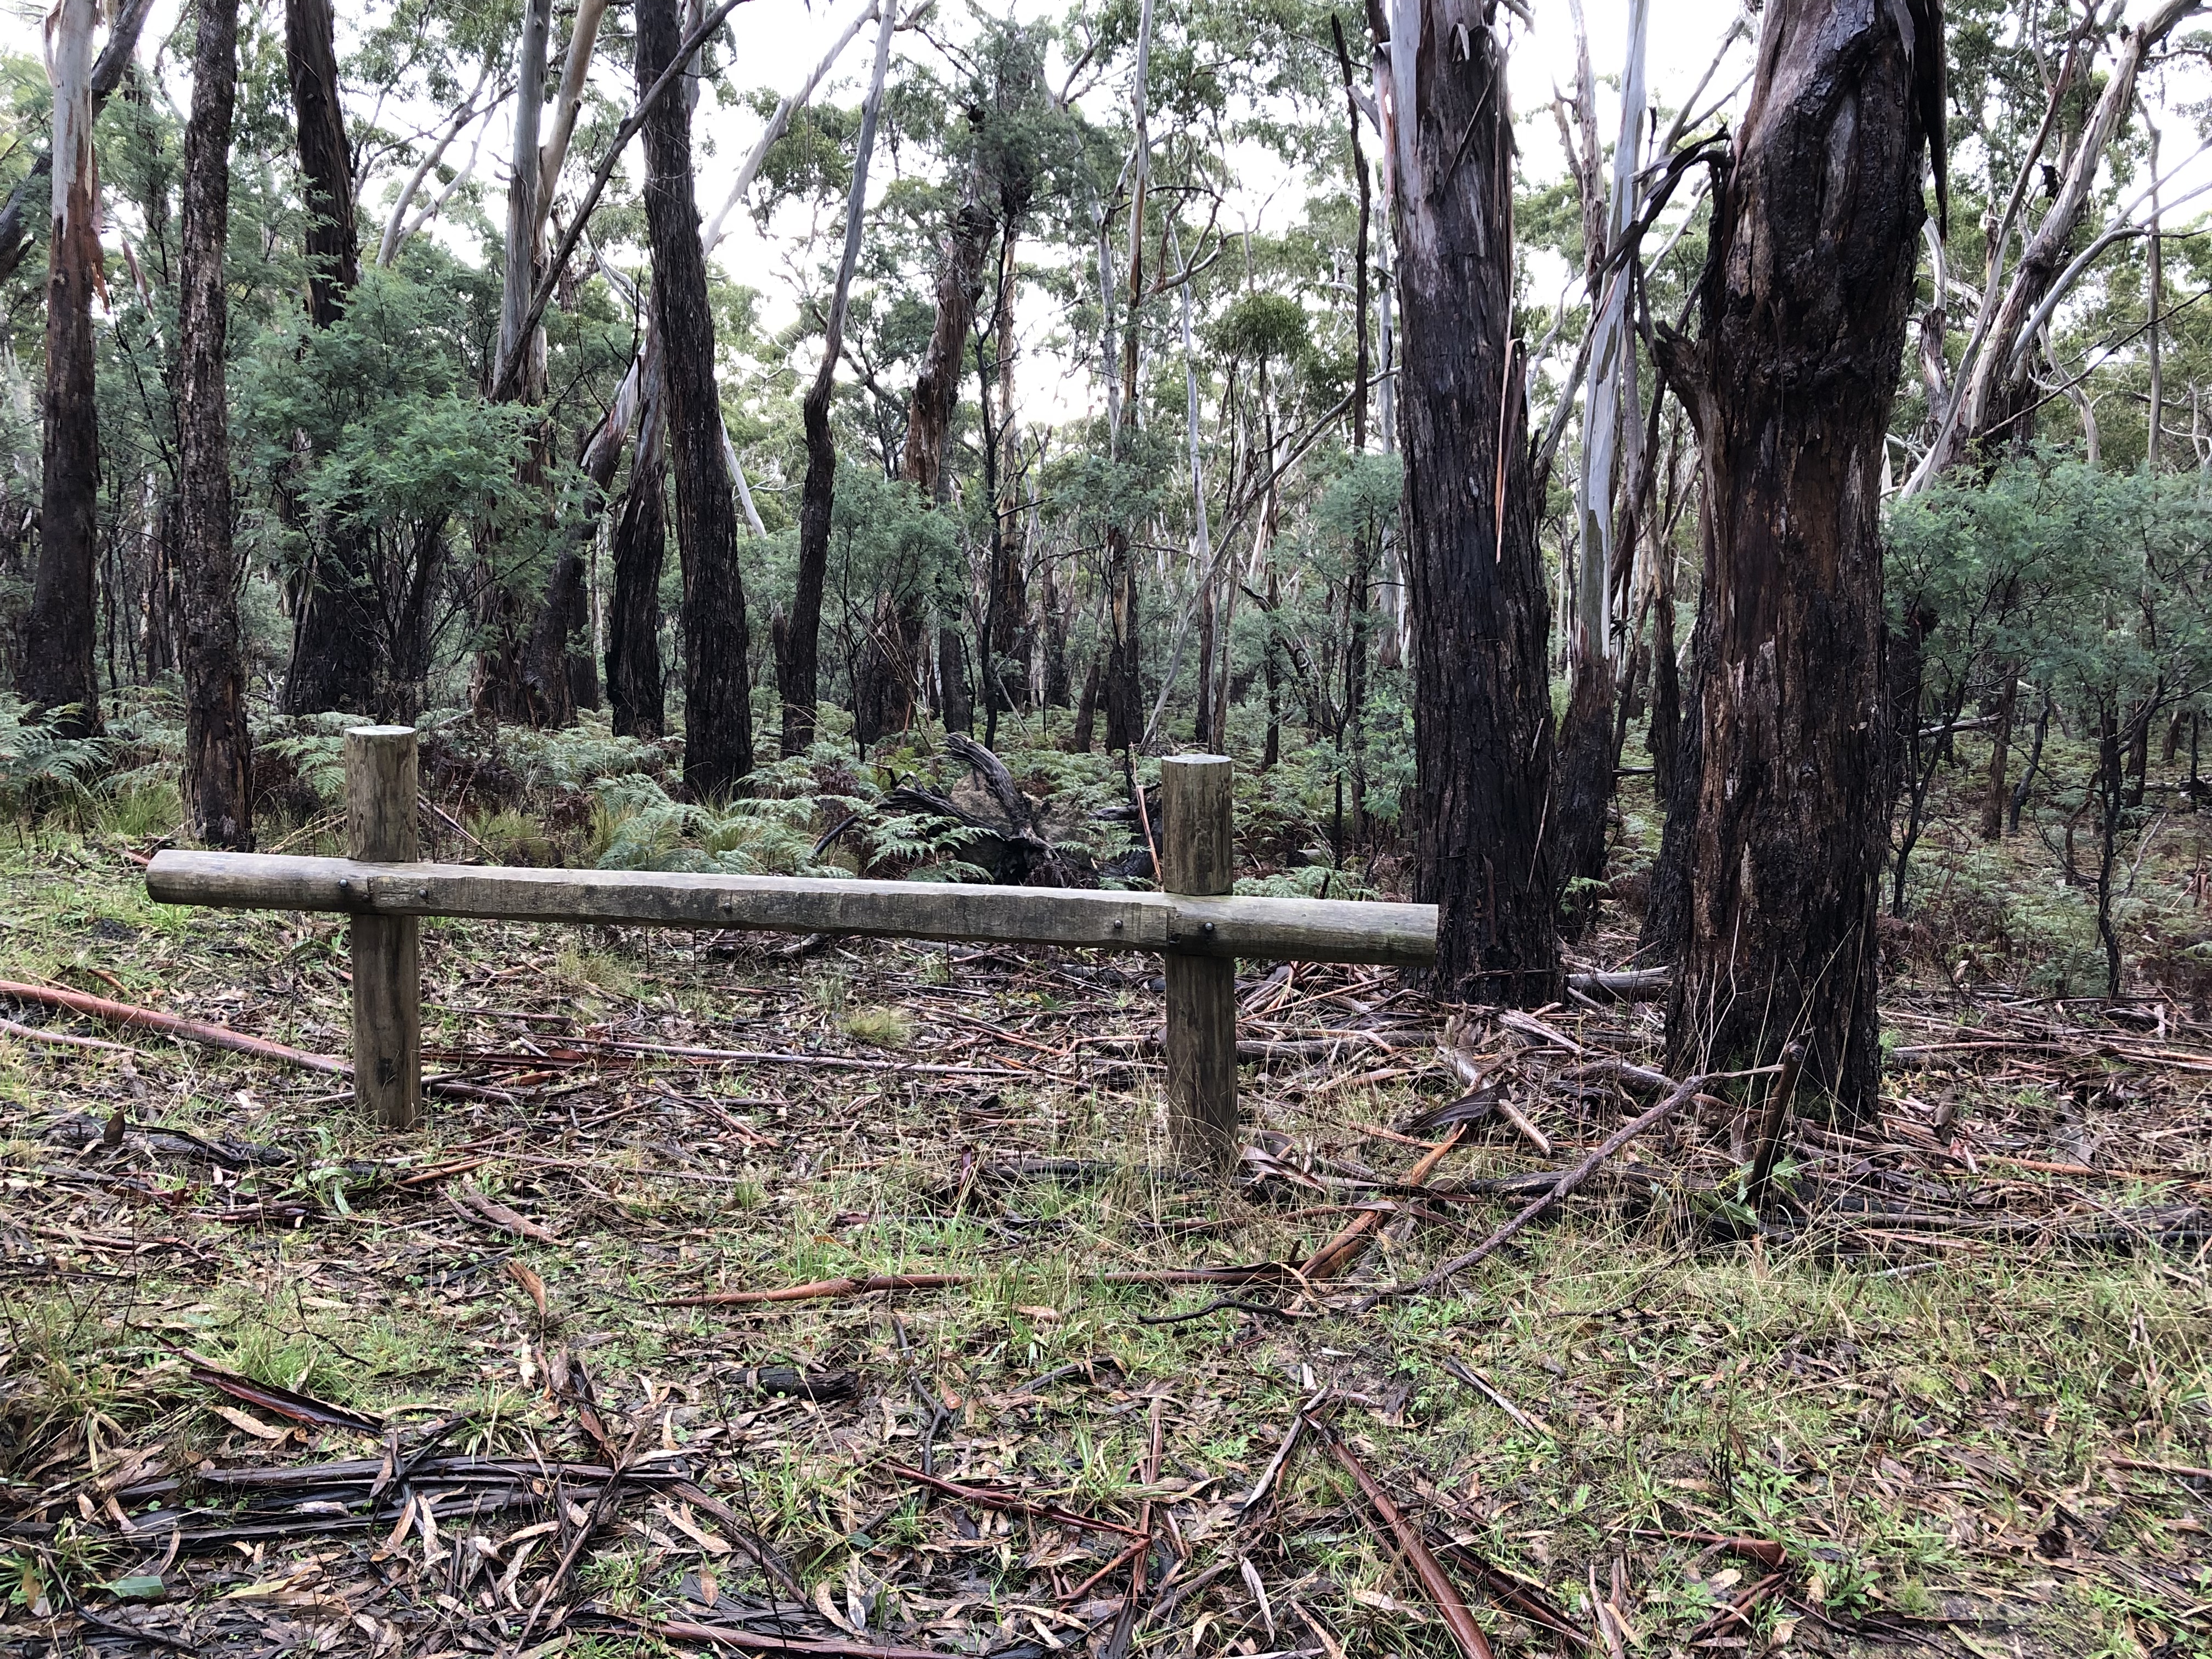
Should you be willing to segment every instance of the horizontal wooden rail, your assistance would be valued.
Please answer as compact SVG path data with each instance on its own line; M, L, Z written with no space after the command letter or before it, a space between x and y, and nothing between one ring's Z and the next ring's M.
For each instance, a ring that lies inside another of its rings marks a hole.
M368 862L345 859L163 850L145 875L149 896L162 902L212 907L337 912L356 915L464 917L543 922L813 933L1167 952L1201 957L1372 963L1419 968L1434 963L1437 910L1433 906L1295 898L1214 896L942 883Z
M1116 892L940 883L453 866L416 860L417 734L408 727L358 727L346 733L349 859L164 850L145 875L149 896L168 904L342 913L350 917L355 1092L362 1110L388 1128L412 1127L420 1111L420 979L416 930L420 916L838 934L1161 952L1165 961L1170 1130L1177 1156L1224 1171L1233 1163L1237 1126L1235 957L1431 967L1436 956L1435 906L1232 896L1231 764L1224 756L1178 756L1162 760L1162 892Z

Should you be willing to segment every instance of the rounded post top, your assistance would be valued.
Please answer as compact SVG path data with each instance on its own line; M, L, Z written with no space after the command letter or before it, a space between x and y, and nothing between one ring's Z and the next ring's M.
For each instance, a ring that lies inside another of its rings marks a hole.
M1233 764L1231 757L1226 755L1199 753L1184 753L1164 757L1160 763L1164 766L1191 767L1219 765L1227 766Z
M364 725L346 729L345 736L366 739L389 740L416 737L417 729L410 726L382 725Z

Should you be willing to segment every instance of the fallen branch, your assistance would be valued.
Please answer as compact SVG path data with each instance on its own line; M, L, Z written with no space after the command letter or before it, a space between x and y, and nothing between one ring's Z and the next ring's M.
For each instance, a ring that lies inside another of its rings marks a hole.
M969 1272L874 1275L826 1279L761 1290L726 1291L663 1300L659 1305L668 1307L739 1306L844 1297L879 1292L962 1287L984 1276ZM1297 1278L1296 1270L1278 1262L1221 1267L1117 1271L1095 1275L1096 1282L1107 1284L1158 1285L1272 1283Z
M58 1007L124 1025L161 1032L173 1038L276 1061L322 1074L351 1079L353 1066L339 1057L313 1053L223 1027L58 988L0 981L0 998ZM423 1087L429 1093L513 1103L512 1095L447 1079L426 1079ZM47 1040L96 1044L96 1040L64 1038L59 1034L40 1034Z
M1494 1659L1492 1650L1455 1588L1422 1536L1419 1527L1408 1520L1341 1441L1328 1434L1325 1440L1333 1455L1350 1474L1404 1555L1467 1659Z
M900 1477L975 1507L1026 1516L1080 1529L1109 1532L1141 1541L1146 1535L1142 1530L1118 1522L1097 1519L1048 1504L1036 1504L1014 1494L966 1486L943 1479L902 1464L891 1463L890 1470Z
M226 1028L62 988L0 981L0 997L61 1008L125 1025L155 1030L184 1040L282 1062L327 1075L351 1077L351 1065L336 1057L310 1053Z
M1315 1252L1300 1270L1301 1277L1311 1282L1333 1278L1347 1270L1365 1251L1372 1236L1387 1216L1395 1213L1395 1205L1368 1208ZM1404 1176L1402 1186L1419 1189L1462 1139L1466 1126L1455 1124L1441 1142L1429 1149Z
M945 1651L857 1641L787 1638L761 1634L743 1628L609 1614L610 1621L619 1620L620 1626L673 1642L702 1643L763 1653L824 1656L826 1659L949 1659ZM579 1628L586 1627L573 1619L569 1624Z
M262 1383L216 1366L197 1355L186 1355L191 1362L190 1375L195 1382L275 1416L312 1426L343 1429L367 1434L380 1434L387 1426L382 1419L272 1384Z
M114 1052L142 1057L139 1051L126 1045L71 1034L47 1031L0 1017L0 1033L27 1041L106 1052Z
M1417 1281L1399 1283L1382 1289L1359 1304L1358 1311L1366 1311L1385 1299L1401 1295L1428 1293L1457 1273L1485 1259L1584 1182L1616 1152L1645 1132L1663 1121L1675 1109L1697 1095L1717 1075L1699 1074L1675 1086L1661 1102L1627 1122L1474 1249L1449 1261ZM1761 1074L1777 1068L1758 1068Z

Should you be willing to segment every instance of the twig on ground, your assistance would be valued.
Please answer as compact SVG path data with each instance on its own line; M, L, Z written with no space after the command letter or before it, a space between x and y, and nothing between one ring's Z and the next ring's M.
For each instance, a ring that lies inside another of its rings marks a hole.
M1494 1659L1492 1650L1457 1590L1427 1545L1418 1526L1407 1519L1341 1440L1323 1431L1326 1443L1334 1456L1350 1474L1382 1524L1395 1541L1467 1659Z
M1034 1503L1016 1494L970 1486L945 1480L898 1463L891 1463L890 1470L901 1478L945 1494L975 1507L1028 1516L1082 1529L1109 1532L1139 1540L1146 1535L1139 1529L1121 1522L1091 1517L1052 1505Z
M1562 1175L1549 1190L1540 1195L1474 1250L1445 1263L1420 1279L1389 1285L1360 1303L1357 1310L1364 1312L1390 1297L1428 1293L1457 1273L1485 1259L1559 1201L1577 1189L1619 1149L1656 1125L1722 1074L1699 1074L1678 1085L1657 1104L1624 1124L1580 1163ZM1777 1068L1765 1067L1733 1075L1764 1074Z

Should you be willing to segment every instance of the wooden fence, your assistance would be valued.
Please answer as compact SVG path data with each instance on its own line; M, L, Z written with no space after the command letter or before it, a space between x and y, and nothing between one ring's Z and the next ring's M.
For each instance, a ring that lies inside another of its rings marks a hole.
M474 866L420 862L417 836L417 745L412 727L362 726L345 734L347 859L164 850L146 872L149 896L164 903L343 913L350 915L354 1085L361 1108L386 1127L412 1127L422 1110L418 917L434 915L548 922L828 933L1160 952L1165 960L1167 1054L1173 1146L1179 1158L1221 1166L1233 1152L1236 1128L1236 963L1238 958L1364 963L1423 968L1434 961L1436 913L1432 906L1232 896L1231 761L1220 756L1181 756L1162 761L1161 891L1127 892L871 880Z

